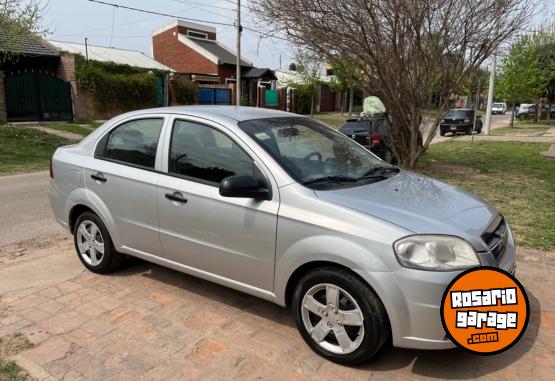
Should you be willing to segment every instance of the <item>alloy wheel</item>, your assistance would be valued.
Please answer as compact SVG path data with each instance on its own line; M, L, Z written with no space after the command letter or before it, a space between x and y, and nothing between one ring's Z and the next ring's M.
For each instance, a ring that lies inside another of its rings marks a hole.
M97 225L93 222L89 220L83 220L80 224L77 230L77 243L80 256L86 263L92 266L96 266L101 263L104 256L104 241L101 233Z
M314 342L327 351L338 354L346 354L355 351L361 344L364 338L363 314L355 299L345 290L333 284L323 283L311 287L303 297L301 309L302 320L305 327Z

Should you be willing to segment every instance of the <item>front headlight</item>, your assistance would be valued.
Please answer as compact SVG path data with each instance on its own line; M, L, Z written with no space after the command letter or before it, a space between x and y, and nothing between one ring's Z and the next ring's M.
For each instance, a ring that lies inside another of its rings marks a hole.
M402 266L416 269L438 271L452 271L466 269L475 266L480 265L480 260L472 247L464 240L460 238L452 236L416 235L403 238L394 243L394 250L398 260Z

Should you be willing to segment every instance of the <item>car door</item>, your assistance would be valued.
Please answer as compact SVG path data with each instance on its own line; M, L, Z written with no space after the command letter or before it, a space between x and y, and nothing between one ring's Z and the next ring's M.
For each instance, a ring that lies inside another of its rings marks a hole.
M88 161L84 172L86 186L93 201L104 205L109 219L114 224L116 240L125 248L155 255L161 255L156 204L156 187L158 176L156 169L160 164L161 153L158 149L162 128L167 118L163 115L149 115L125 120L111 129L98 141L93 158Z
M165 139L167 149L163 159L164 173L159 178L157 196L160 232L160 238L165 259L184 265L201 275L228 285L271 291L273 287L276 230L279 196L274 180L264 166L258 162L252 151L227 129L201 119L176 117ZM256 200L248 198L229 198L219 195L219 183L223 178L237 174L256 174L263 177L273 191L271 200Z

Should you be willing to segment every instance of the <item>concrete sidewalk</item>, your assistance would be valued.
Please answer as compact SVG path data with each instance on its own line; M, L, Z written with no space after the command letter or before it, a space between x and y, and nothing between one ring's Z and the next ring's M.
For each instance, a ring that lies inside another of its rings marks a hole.
M491 136L474 135L474 141L492 141L515 142L542 143L546 143L555 144L555 136L534 136L536 137L528 136ZM455 138L458 141L468 141L472 140L472 136L463 135L465 136L459 136Z
M34 285L22 278L17 290L3 293L0 300L0 336L21 332L37 346L15 356L14 360L39 380L216 380L229 379L252 380L377 380L451 379L512 380L523 379L552 380L555 368L555 254L536 251L519 251L517 275L527 290L531 305L531 316L527 331L519 343L504 353L492 356L476 356L458 350L424 351L386 348L370 363L354 368L341 366L325 360L314 354L300 338L289 311L260 299L164 268L137 260L122 270L109 276L101 276L85 271L67 279L51 278L49 282ZM34 268L38 278L46 279L63 255L69 258L77 256L69 239L53 248L51 253L29 253L33 261L41 261L41 267L24 262L9 266L14 280L23 269Z

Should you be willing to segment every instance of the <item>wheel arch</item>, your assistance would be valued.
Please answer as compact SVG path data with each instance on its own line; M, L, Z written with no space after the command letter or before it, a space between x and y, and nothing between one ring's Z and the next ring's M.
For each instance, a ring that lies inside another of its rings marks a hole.
M87 211L89 211L95 214L99 217L106 227L116 248L120 248L120 243L114 221L108 209L101 199L93 193L85 189L82 188L74 190L69 196L66 206L66 215L68 219L68 229L73 233L74 225L79 215Z

